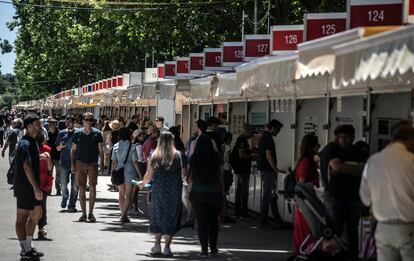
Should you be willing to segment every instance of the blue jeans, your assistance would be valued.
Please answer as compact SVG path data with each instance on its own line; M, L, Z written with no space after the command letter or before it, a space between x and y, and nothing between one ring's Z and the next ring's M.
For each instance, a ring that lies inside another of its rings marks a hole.
M60 175L62 192L62 202L61 204L62 208L66 208L67 203L68 199L69 199L69 208L75 208L78 195L78 189L76 179L76 175L72 173L70 168L63 167L62 166ZM69 193L68 186L69 180L71 184L70 197L70 199L69 197Z
M275 172L271 171L260 171L261 176L262 180L262 194L260 211L261 215L261 218L263 222L267 220L270 205L272 197L272 192L276 187L277 175ZM276 219L280 219L280 216L278 217L275 216Z

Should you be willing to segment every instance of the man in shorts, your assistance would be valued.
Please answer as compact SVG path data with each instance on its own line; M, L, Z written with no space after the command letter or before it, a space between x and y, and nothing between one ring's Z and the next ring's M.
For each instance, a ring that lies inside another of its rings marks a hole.
M94 120L92 113L87 112L83 116L83 129L75 134L72 142L71 155L72 165L71 163L72 173L76 174L79 191L79 201L83 213L78 222L85 222L88 220L93 223L96 222L93 212L96 196L96 190L98 171L98 160L100 156L103 160L104 153L103 148L103 140L101 132L97 129L92 127ZM86 215L86 184L88 178L89 180L89 216ZM104 168L102 159L100 169L102 173Z
M39 170L40 162L39 148L35 139L41 128L41 124L38 115L30 114L24 118L23 124L26 131L24 135L17 146L16 155L16 169L13 186L14 190L14 195L17 200L16 232L21 248L21 257L25 260L36 260L44 254L39 252L31 246L34 232L39 220L42 215L42 206L43 195L40 189L40 174Z

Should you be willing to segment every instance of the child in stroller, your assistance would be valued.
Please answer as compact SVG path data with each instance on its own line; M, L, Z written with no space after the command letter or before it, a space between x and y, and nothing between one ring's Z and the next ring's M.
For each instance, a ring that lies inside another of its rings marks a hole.
M308 183L304 184L297 183L295 190L295 199L296 203L306 220L310 228L311 234L307 236L301 245L299 252L301 253L294 260L316 260L320 261L325 260L346 260L347 247L338 234L335 227L334 222L327 213L323 204L313 188L313 184Z

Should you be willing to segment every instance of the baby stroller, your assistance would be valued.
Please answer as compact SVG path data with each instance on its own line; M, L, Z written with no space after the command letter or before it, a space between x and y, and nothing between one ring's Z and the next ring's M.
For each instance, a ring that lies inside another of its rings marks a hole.
M301 184L297 183L295 190L295 199L296 203L306 220L310 228L311 234L307 236L301 245L300 249L300 253L296 258L296 260L346 260L347 247L340 237L337 234L334 223L330 216L327 213L324 205L317 195L313 188L313 184ZM330 242L336 242L334 246L340 250L333 256L329 253L322 250L325 243L325 247Z

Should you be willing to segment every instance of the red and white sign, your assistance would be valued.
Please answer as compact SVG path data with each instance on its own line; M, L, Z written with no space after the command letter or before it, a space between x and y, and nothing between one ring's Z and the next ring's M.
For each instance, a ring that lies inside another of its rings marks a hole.
M165 69L165 65L163 64L157 64L157 71L158 77L159 79L163 79L165 75L164 73Z
M222 45L222 66L226 66L233 67L237 66L243 63L243 54L244 56L243 47L243 42L223 42Z
M117 79L115 75L113 78L112 76L112 88L115 87L119 86L117 84Z
M103 81L99 81L99 90L102 90L103 88Z
M107 87L108 89L112 88L112 79L110 78L108 79L107 80Z
M223 69L221 67L221 48L204 48L204 70L207 71L215 71Z
M180 58L176 58L176 74L177 76L184 75L188 75L189 73L189 58L187 57L178 57Z
M104 81L103 79L103 89L107 89L107 82L109 82L105 79Z
M408 23L413 24L414 22L414 0L405 0L404 3L404 23Z
M119 75L118 77L117 75L117 87L122 87L123 85L123 75Z
M168 61L164 63L164 78L167 79L171 79L175 77L176 75L176 65L175 61Z
M349 21L348 19L349 28L361 27L366 26L395 26L402 25L403 21L403 8L404 10L403 0L349 0L348 13Z
M304 26L302 25L284 25L280 26L272 26L271 31L272 31L271 46L273 55L285 54L297 50L297 45L303 42Z
M270 35L245 35L244 40L244 61L250 61L263 56L270 55L270 43L271 39Z
M327 36L342 32L346 30L347 22L347 13L312 13L308 14L305 14L304 18L305 30L305 41L309 41L321 38Z
M204 53L190 53L189 56L189 61L190 73L193 74L199 74L203 73L204 67Z

